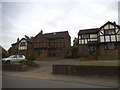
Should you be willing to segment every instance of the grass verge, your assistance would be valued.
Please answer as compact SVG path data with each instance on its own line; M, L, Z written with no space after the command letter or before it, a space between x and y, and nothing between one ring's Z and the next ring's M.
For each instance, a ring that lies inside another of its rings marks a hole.
M82 58L77 58L74 60L81 61L89 60L85 57L80 57Z
M118 60L118 56L98 56L98 60Z
M90 62L88 63L76 64L79 65L92 66L120 66L120 63L118 62Z

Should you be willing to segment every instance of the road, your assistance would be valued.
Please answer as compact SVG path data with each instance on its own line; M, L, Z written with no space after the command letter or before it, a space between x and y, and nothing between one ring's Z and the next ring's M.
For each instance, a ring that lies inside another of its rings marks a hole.
M60 81L50 80L35 79L34 79L19 77L7 76L3 76L3 84L2 82L3 87L1 88L111 88L106 86L92 85L79 83L67 82Z

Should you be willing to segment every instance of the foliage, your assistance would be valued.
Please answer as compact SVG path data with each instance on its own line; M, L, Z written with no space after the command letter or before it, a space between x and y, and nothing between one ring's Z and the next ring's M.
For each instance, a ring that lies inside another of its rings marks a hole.
M37 55L35 51L31 50L30 52L29 50L28 59L29 60L35 61L37 59Z
M26 40L27 39L30 39L29 36L25 35Z
M21 63L28 66L33 67L39 67L37 66L39 65L34 62L30 60L23 60Z
M77 57L78 49L78 38L75 38L73 42L72 53L74 54L72 55L74 59L75 58Z
M32 36L30 36L30 37L26 35L25 34L25 39L30 40L34 37Z
M73 46L78 46L78 38L75 38L73 41Z

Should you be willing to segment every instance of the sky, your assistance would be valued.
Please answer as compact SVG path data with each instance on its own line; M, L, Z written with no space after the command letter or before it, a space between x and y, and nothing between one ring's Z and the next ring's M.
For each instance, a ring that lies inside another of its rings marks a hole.
M0 35L2 39L0 41L0 45L6 49L7 51L11 46L11 44L16 42L17 38L21 39L24 35L33 36L37 35L41 30L42 29L44 34L45 33L55 32L64 31L68 31L70 36L71 36L71 46L73 43L75 36L76 38L79 31L79 30L84 29L94 28L98 28L104 24L108 21L114 22L118 23L118 1L120 0L29 0L29 3L28 0L12 0L8 2L8 0L5 0L0 3L0 22L2 19L2 22L0 24L1 31Z

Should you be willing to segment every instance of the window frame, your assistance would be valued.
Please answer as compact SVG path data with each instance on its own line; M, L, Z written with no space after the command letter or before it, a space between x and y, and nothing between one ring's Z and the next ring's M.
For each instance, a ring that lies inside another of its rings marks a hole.
M81 39L86 39L90 38L90 34L81 34Z
M117 49L117 44L116 43L107 43L105 44L105 48L106 50L114 50L114 49ZM112 45L113 45L113 46ZM112 46L112 47L111 47Z
M115 35L116 34L115 29L105 29L104 32L105 35ZM114 30L114 34L113 32ZM106 32L107 32L107 33L106 34Z

